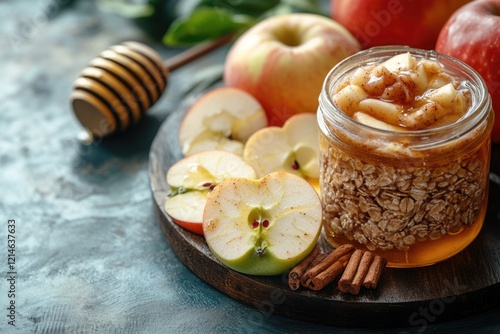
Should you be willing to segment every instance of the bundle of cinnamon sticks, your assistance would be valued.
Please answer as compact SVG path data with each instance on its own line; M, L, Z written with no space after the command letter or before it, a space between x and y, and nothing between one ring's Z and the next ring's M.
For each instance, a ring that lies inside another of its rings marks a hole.
M386 259L367 251L360 250L349 244L345 244L337 248L326 253L322 253L318 246L301 262L291 270L288 276L288 284L292 290L296 290L301 286L317 291L322 289L339 277L338 283L338 287L340 291L357 295L360 292L361 286L368 288L376 288L382 272L387 263Z

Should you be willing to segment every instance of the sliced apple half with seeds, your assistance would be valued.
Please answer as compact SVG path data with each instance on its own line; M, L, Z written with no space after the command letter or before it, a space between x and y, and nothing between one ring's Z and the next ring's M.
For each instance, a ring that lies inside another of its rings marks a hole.
M216 149L229 151L241 156L245 142L254 132L267 126L267 117L264 110L260 104L254 97L240 89L224 87L211 90L194 103L192 107L188 110L181 123L179 131L179 139L182 151L186 156L204 150Z
M213 254L224 264L230 268L242 273L254 275L279 275L292 268L312 251L320 234L322 213L320 198L314 188L305 180L297 175L285 172L275 172L256 180L237 178L225 180L209 193L203 216L203 230L206 241Z
M243 156L245 160L253 167L256 172L258 177L262 177L267 174L278 171L284 171L298 175L309 181L319 191L318 181L319 175L319 135L316 114L304 113L292 116L285 123L282 128L274 126L262 129L254 133L248 140L245 146Z
M165 210L175 223L184 228L192 232L202 235L203 231L202 226L203 212L209 192L218 184L226 179L234 177L255 179L256 175L252 167L247 164L241 157L226 151L213 150L209 151L200 152L184 158L180 160L169 168L166 177L170 190L164 206Z

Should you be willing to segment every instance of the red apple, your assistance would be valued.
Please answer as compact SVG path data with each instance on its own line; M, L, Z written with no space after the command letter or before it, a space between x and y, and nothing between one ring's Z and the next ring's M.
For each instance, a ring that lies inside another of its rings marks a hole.
M359 41L363 48L386 45L406 45L417 48L433 49L441 28L454 11L471 0L428 0L424 1L406 0L331 0L332 18L347 28Z
M456 11L450 18L442 29L436 44L436 51L452 56L461 60L473 67L483 78L487 86L492 99L493 108L496 113L496 119L492 134L492 141L500 143L500 15L500 0L475 0Z
M315 113L318 106L318 99L325 76L338 62L360 50L358 42L344 27L329 18L312 14L296 13L274 16L260 22L240 36L230 50L225 63L224 80L227 86L239 88L246 91L255 97L261 104L266 112L270 125L282 126L289 117L295 114L306 112Z

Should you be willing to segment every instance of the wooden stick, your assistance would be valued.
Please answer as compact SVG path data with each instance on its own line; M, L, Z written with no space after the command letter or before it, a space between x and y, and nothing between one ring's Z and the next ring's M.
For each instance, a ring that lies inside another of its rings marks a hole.
M173 57L165 61L165 65L169 71L173 71L178 68L223 45L227 43L232 40L233 36L231 33L218 39L200 44L192 47Z

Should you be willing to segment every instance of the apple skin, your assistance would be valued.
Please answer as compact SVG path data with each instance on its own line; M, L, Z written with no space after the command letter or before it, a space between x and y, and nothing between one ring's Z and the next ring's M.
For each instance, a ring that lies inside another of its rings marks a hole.
M358 40L363 48L387 45L406 45L412 47L426 49L433 49L440 31L442 27L455 10L471 0L427 0L423 5L421 1L409 0L331 0L331 14L332 18L347 28Z
M209 194L213 186L219 183L226 178L235 177L256 178L255 171L241 157L230 152L219 150L207 150L190 155L178 161L169 168L166 175L167 183L171 190L165 202L164 208L168 216L177 224L188 231L201 235L203 235L202 221L203 217L203 213L207 200ZM177 191L181 188L185 188L183 192Z
M186 219L182 219L171 214L167 211L167 213L172 220L178 225L184 229L191 232L199 235L203 235L203 229L201 220L197 221L199 220L191 221ZM197 197L191 202L195 203L199 203L202 201L206 201L207 195L208 197L208 192L205 194L200 193L196 194L192 194Z
M475 69L483 78L488 88L492 101L493 110L495 111L495 122L491 137L493 142L500 143L500 0L475 0L456 11L449 19L441 31L436 44L436 51L454 57L463 61Z
M250 249L239 258L232 260L226 260L219 258L222 263L228 267L243 274L265 276L270 276L279 275L294 267L308 255L312 251L316 244L317 243L312 243L292 262L277 258L274 254L268 252L265 256L266 257L265 261L262 261L257 254L254 249Z
M239 37L230 49L225 62L224 81L227 86L239 88L246 91L255 97L262 105L266 113L270 125L282 126L285 121L292 115L304 112L315 113L318 106L318 100L324 80L327 74L338 62L360 50L359 43L345 28L329 18L313 14L297 13L273 16L258 23Z

